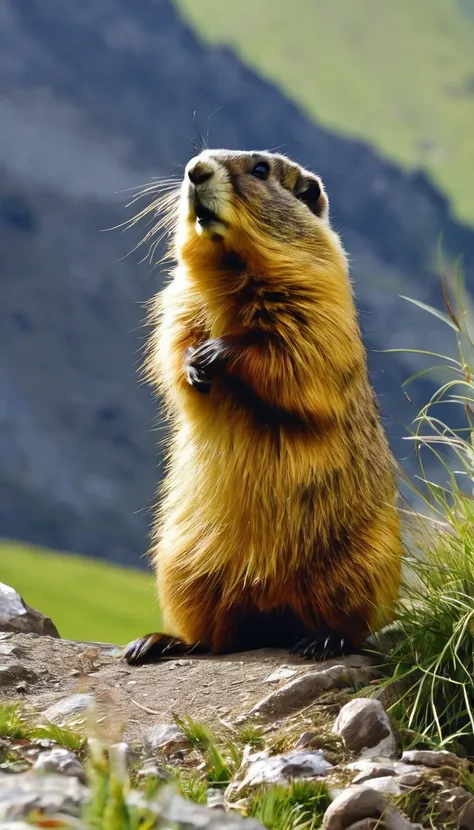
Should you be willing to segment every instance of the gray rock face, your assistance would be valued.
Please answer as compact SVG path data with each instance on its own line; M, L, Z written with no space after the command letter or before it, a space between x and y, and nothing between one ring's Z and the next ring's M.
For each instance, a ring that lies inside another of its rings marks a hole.
M282 666L282 667L275 669L270 675L265 678L265 683L277 683L281 681L286 680L293 676L297 673L297 669L291 669L286 666Z
M20 595L11 587L0 582L0 631L7 631L25 633L33 633L55 637L60 637L59 633L51 619L35 609L26 604Z
M374 761L366 759L361 759L348 765L347 769L358 772L357 773L351 784L362 784L377 778L391 776L397 776L400 783L406 784L407 786L416 785L411 783L413 780L419 783L425 770L400 761L384 758L379 761Z
M461 786L443 789L437 798L436 805L445 819L451 821L455 816L459 816L458 823L458 830L474 830L474 796L468 792Z
M85 694L75 694L61 700L47 709L44 713L44 718L49 721L56 724L62 725L84 713L93 700L92 696Z
M474 830L474 803L471 797L471 800L463 809L460 816L458 824L458 830Z
M30 771L14 775L0 773L0 820L13 820L26 818L31 811L39 810L48 815L60 812L70 816L79 817L81 811L81 807L87 796L87 789L75 778L51 774L44 776L39 776Z
M242 790L248 787L254 787L264 784L284 784L293 779L304 778L314 778L326 775L332 766L325 758L322 750L310 751L295 750L276 756L269 756L265 753L259 753L253 757L242 782L237 786L236 791Z
M365 757L392 757L396 752L396 742L389 719L382 705L379 701L366 698L359 698L351 701L342 708L334 726L334 733L341 736L347 749L353 752L363 753Z
M174 724L156 724L146 731L144 738L144 745L146 750L154 752L158 749L166 748L168 750L179 749L187 747L190 745L186 736L182 730Z
M374 826L383 830L415 830L416 826L407 821L382 793L367 787L350 787L336 797L326 812L323 823L324 830L353 830L353 824L359 830L358 823L369 820L378 822Z
M402 788L406 789L416 787L422 782L423 778L423 770L413 770L412 772L404 773L398 777L398 782Z
M366 787L384 794L397 796L402 793L402 789L398 780L396 777L390 775L388 776L382 776L363 783L361 785L362 787Z
M84 768L75 755L71 752L63 748L56 747L39 755L33 767L33 771L44 773L55 773L75 777L79 779L84 784L86 780Z
M0 773L0 830L23 830L32 825L25 825L21 819L26 818L32 810L39 810L48 817L59 813L77 818L80 816L82 806L88 797L88 790L77 779L54 774L38 775L32 772L11 775ZM262 826L255 820L222 813L219 809L212 809L186 801L180 797L172 794L168 797L159 797L147 801L142 793L132 791L127 800L132 805L145 807L166 822L177 826L178 830L214 830L238 828L245 830L263 830Z
M468 761L457 756L453 753L443 750L438 751L418 750L409 750L402 753L402 761L408 764L416 764L432 768L436 768L444 766L448 766L458 769L468 769L470 765Z
M178 796L174 796L165 803L161 812L163 820L177 825L178 830L222 830L259 830L263 830L262 826L257 820L250 818L244 818L214 809L195 804L185 800Z
M263 830L262 825L254 819L241 817L241 816L223 812L219 809L211 808L188 801L179 796L172 793L168 795L164 794L154 799L146 800L143 794L133 790L127 798L127 802L131 805L147 809L159 816L166 826L172 824L179 830L222 830L258 830Z
M225 796L222 790L214 788L209 788L207 791L207 807L214 810L220 810L225 812L226 807Z
M359 761L352 764L348 765L348 769L358 770L357 774L351 783L356 784L361 784L376 778L390 776L394 776L397 774L394 766L388 762L381 762L379 763L373 762L366 760L368 761Z
M345 665L337 665L310 671L295 678L265 697L252 708L250 714L257 715L262 718L278 718L287 716L301 709L318 697L321 693L330 689L340 689L352 686L356 679L360 680L363 674L365 681L371 674L370 664L367 660L363 666L351 667L348 657Z
M2 659L0 665L0 686L6 686L13 685L22 681L29 682L34 682L37 678L35 672L29 669L15 659Z

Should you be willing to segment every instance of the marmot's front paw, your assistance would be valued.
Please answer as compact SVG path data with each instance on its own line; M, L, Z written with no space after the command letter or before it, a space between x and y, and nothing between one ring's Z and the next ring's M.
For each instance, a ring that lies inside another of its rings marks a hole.
M212 382L218 372L222 367L225 357L223 344L219 339L207 340L198 347L188 347L184 354L184 368L187 380L190 385L202 394L207 394L211 391Z

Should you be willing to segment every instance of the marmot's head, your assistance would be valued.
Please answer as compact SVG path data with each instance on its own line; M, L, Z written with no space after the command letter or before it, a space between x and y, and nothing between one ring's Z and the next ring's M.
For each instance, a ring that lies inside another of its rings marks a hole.
M288 253L297 249L311 256L320 255L329 242L339 248L339 242L329 225L327 196L320 178L281 155L264 152L246 152L223 150L205 150L187 163L182 187L177 239L178 253L186 257L186 252L197 254L196 248L209 254L214 244L243 256L266 252L274 254L279 250L286 249Z

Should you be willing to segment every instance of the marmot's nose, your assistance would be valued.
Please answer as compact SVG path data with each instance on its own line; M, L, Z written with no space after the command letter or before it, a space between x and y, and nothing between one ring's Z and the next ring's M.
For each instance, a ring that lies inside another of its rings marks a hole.
M210 162L198 161L191 163L188 169L188 176L191 182L196 186L200 185L212 177L214 172Z

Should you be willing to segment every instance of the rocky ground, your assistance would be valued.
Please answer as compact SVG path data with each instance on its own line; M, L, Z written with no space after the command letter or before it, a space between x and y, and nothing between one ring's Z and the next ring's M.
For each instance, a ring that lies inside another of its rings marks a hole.
M0 585L0 830L26 830L27 826L97 828L108 830L177 826L183 830L238 825L251 830L264 826L281 830L318 830L411 830L415 828L474 829L474 778L470 761L447 751L407 750L385 708L389 698L377 689L379 671L367 656L355 655L322 663L309 663L285 652L263 651L220 657L190 657L132 669L121 662L119 648L112 644L71 642L60 638L52 622L27 606L11 588ZM112 780L121 782L118 795Z

